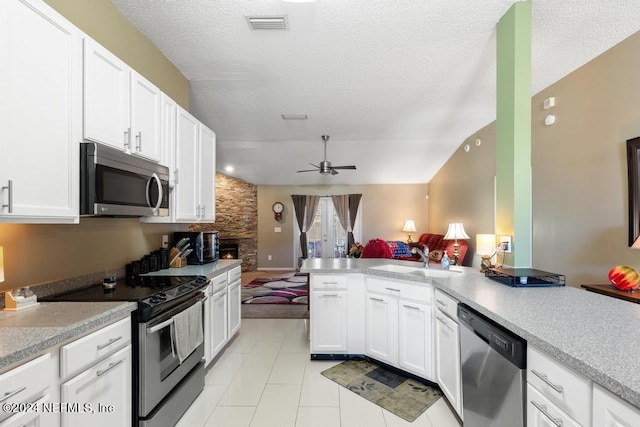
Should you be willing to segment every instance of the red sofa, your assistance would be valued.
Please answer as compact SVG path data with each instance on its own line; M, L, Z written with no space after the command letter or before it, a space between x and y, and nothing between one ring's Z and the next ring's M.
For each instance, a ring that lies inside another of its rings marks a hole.
M394 251L392 248L395 242L387 242L381 239L373 239L368 242L363 251L362 258L384 258L414 261L422 261L419 255L408 254L408 256L394 256ZM423 233L416 242L423 251L426 244L430 252L436 250L447 251L449 258L453 259L454 245L454 240L444 240L444 235L440 234ZM459 247L458 250L459 253L458 264L462 266L469 246L467 240L458 240Z

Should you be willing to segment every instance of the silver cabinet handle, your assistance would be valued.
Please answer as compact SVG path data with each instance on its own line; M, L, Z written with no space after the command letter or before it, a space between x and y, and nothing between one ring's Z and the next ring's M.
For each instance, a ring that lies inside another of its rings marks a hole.
M201 218L204 218L205 216L205 211L206 205L203 205L201 209Z
M445 308L447 308L447 303L443 301L436 298L436 303L441 306Z
M126 131L124 133L125 136L124 145L126 149L130 149L131 143L131 129L129 126Z
M175 169L174 172L174 184L178 184L179 169Z
M404 306L405 308L417 311L421 310L417 307L406 305L403 304L403 308Z
M324 294L320 296L321 298L338 297L340 296L336 294Z
M136 134L135 139L136 137L136 150L139 152L143 151L142 150L142 140L141 131L140 131Z
M118 336L118 337L110 339L107 343L99 345L97 347L98 350L101 350L109 346L115 342L120 341L118 340L122 339L122 336Z
M11 392L5 392L4 396L1 399L0 397L0 402L3 402L16 395L20 393L25 390L26 390L27 386L23 386Z
M8 213L13 213L13 180L8 180L8 185L0 188L3 190L7 189L8 191L8 204L2 204L2 208L8 207Z
M563 423L562 419L558 419L553 417L548 413L546 405L539 404L531 399L530 403L537 409L556 426L558 427L562 427Z
M400 289L388 288L384 288L387 290L395 292L400 292Z
M384 300L377 298L370 297L370 300L380 302L384 302Z
M323 280L322 284L327 285L338 285L338 282L324 282Z
M97 371L96 374L99 377L103 375L114 368L122 363L123 363L124 359L122 359L118 361L113 363L110 363L108 367L102 370Z
M436 320L438 320L442 325L446 327L452 331L453 331L453 328L447 323L445 319L440 317L441 316L436 316Z
M558 393L562 394L563 392L563 386L552 383L548 378L546 374L542 373L539 372L533 369L532 368L531 372L538 377L555 391Z

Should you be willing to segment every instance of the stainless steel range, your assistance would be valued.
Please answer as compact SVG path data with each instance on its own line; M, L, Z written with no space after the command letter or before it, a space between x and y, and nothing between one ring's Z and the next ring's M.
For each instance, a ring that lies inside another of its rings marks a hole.
M197 276L176 276L172 277L156 276L151 277L137 278L135 287L123 279L107 288L102 284L41 299L49 301L130 301L137 302L138 308L132 315L132 338L134 359L133 378L133 426L158 427L173 426L184 413L204 387L204 344L200 343L187 356L176 350L175 320L182 313L202 310L202 303L206 298L203 292L208 283L207 277Z

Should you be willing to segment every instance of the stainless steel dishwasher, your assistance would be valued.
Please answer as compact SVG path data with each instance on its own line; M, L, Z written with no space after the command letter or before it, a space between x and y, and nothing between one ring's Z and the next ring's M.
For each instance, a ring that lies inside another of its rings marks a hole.
M497 324L464 304L459 304L457 312L461 327L460 332L461 370L463 394L463 415L465 427L524 427L526 418L525 409L525 397L526 341L520 337Z

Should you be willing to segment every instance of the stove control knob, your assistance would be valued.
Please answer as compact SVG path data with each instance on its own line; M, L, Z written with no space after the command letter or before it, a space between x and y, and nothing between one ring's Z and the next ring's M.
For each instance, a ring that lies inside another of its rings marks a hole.
M202 284L200 283L205 283L207 280L206 276L199 276L195 279L196 283Z

